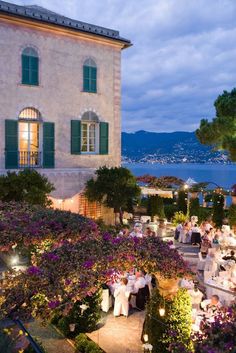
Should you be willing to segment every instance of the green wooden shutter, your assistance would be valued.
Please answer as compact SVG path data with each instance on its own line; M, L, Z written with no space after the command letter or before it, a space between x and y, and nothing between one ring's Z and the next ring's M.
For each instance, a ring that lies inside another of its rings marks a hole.
M101 122L100 125L100 142L99 146L100 154L104 155L108 154L109 144L109 124L105 122Z
M55 132L54 123L46 122L44 123L43 124L43 167L46 168L54 168L55 162L54 152L55 148Z
M30 57L26 55L22 55L22 84L30 84Z
M38 85L38 70L39 64L38 66L39 61L38 57L30 57L30 84L33 85Z
M28 55L22 55L22 84L33 85L38 85L39 79L38 81L39 74L38 76L39 68L39 61L38 57L36 57Z
M5 120L5 168L8 169L14 169L18 168L18 121L14 120Z
M81 121L79 120L72 120L71 123L71 154L80 154L81 152Z
M83 66L83 91L88 92L90 91L90 83L89 85L90 79L90 69L89 71L90 67L88 66Z
M95 67L90 67L90 91L94 93L98 92L97 91L97 68Z

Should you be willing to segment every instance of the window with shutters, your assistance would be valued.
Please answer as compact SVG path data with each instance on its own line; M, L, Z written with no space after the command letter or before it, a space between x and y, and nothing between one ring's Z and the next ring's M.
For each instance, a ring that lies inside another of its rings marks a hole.
M99 119L95 113L90 111L89 111L85 113L84 113L81 120L81 153L89 153L94 154L98 153L99 149Z
M18 144L19 148L18 153L18 164L20 168L31 167L40 167L42 160L41 149L42 151L41 142L41 114L37 109L33 108L25 108L20 112L18 120Z
M35 86L39 85L39 59L37 51L32 47L28 47L23 50L21 57L22 71L22 84L29 85L35 85Z
M97 91L97 67L95 62L90 58L84 62L83 69L83 91L85 92L96 93Z

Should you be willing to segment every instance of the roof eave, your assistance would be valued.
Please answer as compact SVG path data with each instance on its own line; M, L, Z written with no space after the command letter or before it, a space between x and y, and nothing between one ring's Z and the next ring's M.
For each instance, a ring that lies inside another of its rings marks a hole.
M104 38L111 41L118 42L123 45L122 49L124 49L128 48L133 45L132 44L130 40L120 37L112 37L105 34L94 32L81 28L74 27L66 24L67 23L59 23L50 21L43 18L32 18L31 16L22 14L13 13L8 11L4 11L4 9L0 9L0 15L2 14L1 13L11 18L15 18L24 19L30 22L35 23L41 23L53 26L53 27L64 28L71 30L73 32L85 33L88 35Z

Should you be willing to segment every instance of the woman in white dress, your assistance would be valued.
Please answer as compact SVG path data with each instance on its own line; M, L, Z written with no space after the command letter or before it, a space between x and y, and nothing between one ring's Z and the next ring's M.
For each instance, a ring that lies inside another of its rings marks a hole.
M127 288L128 280L127 278L122 278L121 281L121 283L119 287L115 289L114 296L115 300L114 307L114 316L118 316L123 315L127 317L128 317L129 307L129 300L130 292Z

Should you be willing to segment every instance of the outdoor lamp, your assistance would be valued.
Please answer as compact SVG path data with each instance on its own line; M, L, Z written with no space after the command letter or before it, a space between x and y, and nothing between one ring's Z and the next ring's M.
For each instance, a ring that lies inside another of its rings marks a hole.
M148 341L148 334L144 334L143 337L144 342L147 343Z
M159 313L162 318L165 314L165 309L166 308L163 307L159 308Z
M71 324L69 324L69 326L70 332L74 332L75 330L75 324L73 323Z
M19 260L19 257L17 256L13 256L11 259L11 265L17 265Z
M185 191L186 190L190 187L186 184L184 186Z

